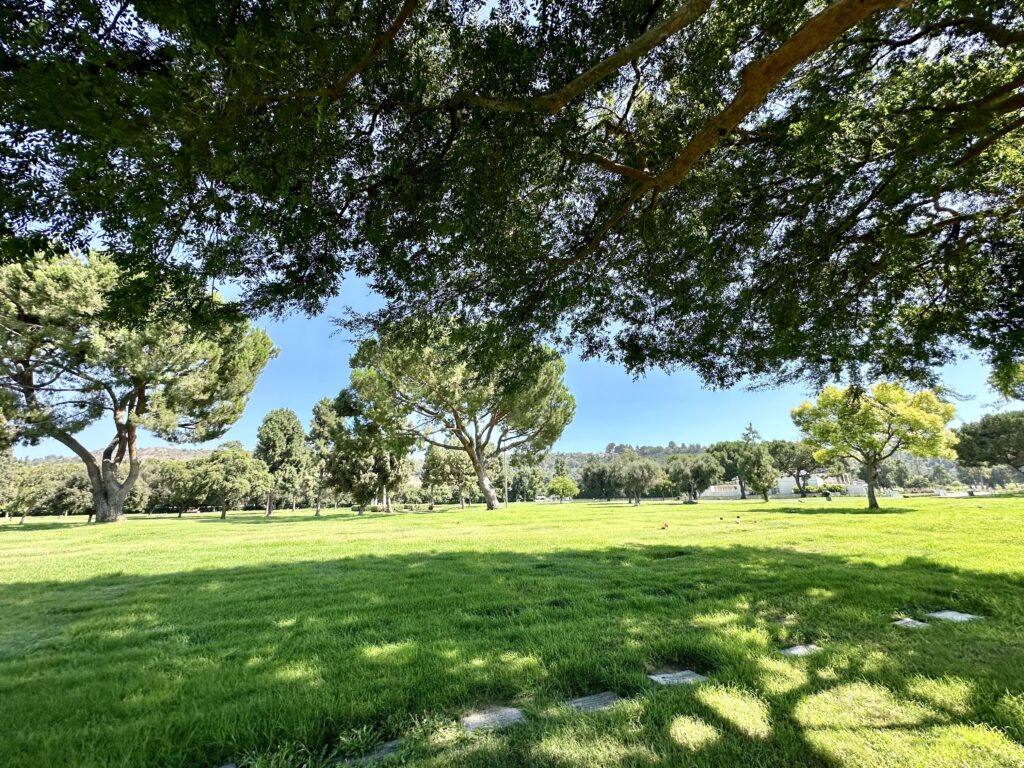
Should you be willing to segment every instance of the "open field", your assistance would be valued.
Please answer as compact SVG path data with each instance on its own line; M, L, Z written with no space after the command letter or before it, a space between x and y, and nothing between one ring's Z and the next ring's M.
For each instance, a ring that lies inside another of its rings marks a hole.
M307 513L232 513L229 518L137 519L107 527L45 517L0 526L0 762L5 766L317 766L319 755L358 756L383 739L405 738L392 763L421 766L1022 766L1024 750L1024 499L1020 498L884 499L881 512L868 514L863 500L647 504L635 509L620 503L513 505L511 510L451 509L428 514L356 517L346 511L314 519ZM499 732L463 734L456 720L475 706L510 703L527 711L527 723ZM908 630L890 626L893 619L947 608L981 614L981 621ZM701 685L658 688L644 675L664 665L695 669L711 679ZM572 713L561 700L607 690L625 698L609 711ZM782 657L777 649L808 641L825 649L807 658Z

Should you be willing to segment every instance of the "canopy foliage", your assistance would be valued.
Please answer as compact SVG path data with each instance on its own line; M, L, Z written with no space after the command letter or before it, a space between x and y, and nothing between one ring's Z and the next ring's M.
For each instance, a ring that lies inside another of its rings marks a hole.
M1024 224L1020 215L1024 184L1024 16L1007 0L680 0L502 0L373 0L179 3L11 0L0 13L0 205L6 258L38 245L40 232L71 243L90 236L96 223L123 264L160 267L123 273L136 297L185 273L240 280L250 310L321 309L349 271L366 277L389 301L382 316L393 319L430 308L466 320L489 319L507 337L562 339L639 371L651 366L689 365L715 386L748 376L826 380L866 367L868 375L923 379L965 345L982 350L998 371L1016 370L1024 348Z

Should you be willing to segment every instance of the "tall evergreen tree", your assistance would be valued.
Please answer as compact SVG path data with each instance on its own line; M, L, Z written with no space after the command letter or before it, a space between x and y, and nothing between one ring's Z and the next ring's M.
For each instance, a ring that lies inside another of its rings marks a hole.
M814 446L805 441L795 441L775 440L770 442L766 446L773 463L781 473L791 476L797 485L797 489L802 497L807 497L807 479L811 474L824 470L827 465L816 458Z
M1024 472L1024 411L987 414L977 421L966 424L956 431L959 441L956 446L956 453L961 464L968 467L1007 465L1020 472Z
M769 493L777 485L778 472L765 445L758 443L753 443L741 459L741 471L752 491L761 495L766 503L769 499Z
M609 501L621 491L621 485L619 476L615 470L615 465L609 461L600 461L592 457L583 468L581 484L583 494L589 498L603 498Z
M310 428L307 438L310 454L310 469L315 491L315 516L320 518L323 495L331 478L329 469L333 452L336 448L333 438L337 428L338 414L330 398L323 398L314 405Z
M267 413L257 433L257 444L254 455L265 463L273 479L273 488L267 492L265 516L272 516L276 498L286 493L293 501L298 492L308 465L309 458L305 442L305 433L298 417L292 409L275 409Z
M708 453L702 454L678 454L670 457L667 466L667 474L679 494L685 494L690 503L697 503L700 495L710 487L721 477L723 469L714 456Z
M216 506L220 506L220 518L225 520L229 509L239 509L246 500L263 496L273 488L273 479L265 463L251 454L238 441L231 441L216 448L204 462L201 468L202 482L207 499Z

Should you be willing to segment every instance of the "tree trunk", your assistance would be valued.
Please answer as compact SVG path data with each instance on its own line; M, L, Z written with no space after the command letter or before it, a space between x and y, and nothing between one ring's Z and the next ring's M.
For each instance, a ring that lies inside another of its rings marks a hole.
M485 499L487 510L496 510L500 508L498 496L489 477L488 477L481 448L465 444L466 451L469 455L474 470L477 477L477 484Z
M478 485L485 498L486 505L488 510L496 510L500 508L499 498L485 470L481 468L478 472Z
M136 447L136 425L130 422L126 413L119 412L114 414L117 433L104 450L99 461L70 434L59 431L54 432L51 436L70 449L84 462L89 479L93 505L89 515L88 523L95 517L95 522L114 522L124 520L123 506L141 471L141 466ZM129 462L129 472L123 481L118 481L117 474L121 463L127 455Z
M737 480L738 480L741 496L742 501L743 500L747 499L745 486L742 480L738 476Z
M387 513L391 512L390 498L388 492L387 487L383 485L382 492L382 499L384 508Z
M460 507L461 509L465 509L465 497L464 493L460 488L459 492L460 502Z
M291 498L291 506L293 513L296 509L296 500L294 495L292 495Z
M27 505L23 505L23 511L20 518L19 522L19 526L24 524L27 513Z
M222 508L220 516L221 521L226 519L227 509L227 504L225 504Z
M90 511L88 514L87 520L87 524L91 523L93 520L94 515L94 511Z
M95 518L97 523L122 521L126 518L123 512L123 498L105 498L97 499L94 493Z
M316 499L316 504L315 513L314 517L321 518L322 492L318 491Z
M875 493L875 487L877 482L878 468L876 462L870 462L865 464L867 480L868 509L880 509Z
M502 454L503 458L503 474L504 496L504 506L507 510L509 503L509 484L508 463L507 452Z
M125 520L125 516L123 511L124 501L134 484L138 471L130 472L124 483L119 483L116 478L116 465L108 459L104 460L105 465L102 471L89 472L94 515L96 523L117 522Z
M271 517L273 510L273 493L270 491L268 491L266 499L265 517Z

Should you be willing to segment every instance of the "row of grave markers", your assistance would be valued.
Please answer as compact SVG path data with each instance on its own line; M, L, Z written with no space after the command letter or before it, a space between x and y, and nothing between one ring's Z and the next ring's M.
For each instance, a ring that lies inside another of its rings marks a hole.
M497 730L523 722L527 718L520 708L506 706L498 706L470 713L461 719L461 726L469 733L480 730ZM607 691L567 700L565 704L576 711L598 711L610 708L621 699L614 692ZM709 678L691 670L677 670L651 674L647 678L660 685L694 684L705 681ZM401 738L380 744L372 753L359 758L347 761L345 765L365 765L384 758L398 751L401 745ZM957 622L966 622L982 618L976 615L949 610L941 610L926 615L939 620ZM823 649L815 644L801 644L784 649L780 653L788 656L801 657L811 655ZM931 626L926 622L907 617L891 622L897 626L917 629Z
M467 732L483 729L498 729L521 722L526 718L521 709L510 707L496 707L469 714L460 721ZM620 698L613 692L604 692L565 701L570 708L580 711L594 711L606 709L614 705ZM680 670L647 675L650 680L661 685L693 684L709 679L691 670ZM958 622L968 622L982 617L950 610L942 610L927 615L940 620ZM819 646L812 644L801 644L779 651L784 655L799 657L807 656L822 650ZM921 628L930 626L925 622L910 618L904 618L892 623L898 626L910 628Z

